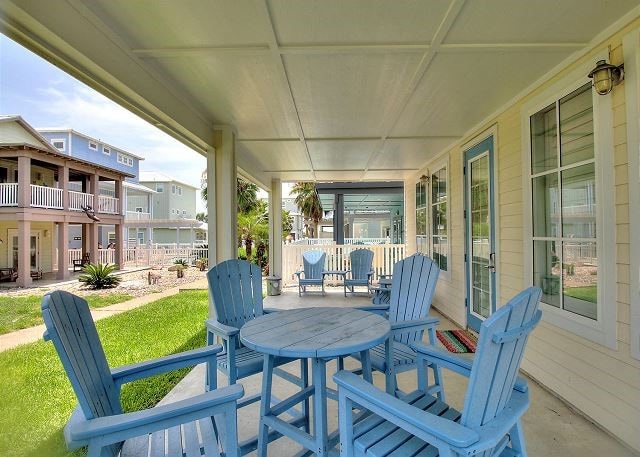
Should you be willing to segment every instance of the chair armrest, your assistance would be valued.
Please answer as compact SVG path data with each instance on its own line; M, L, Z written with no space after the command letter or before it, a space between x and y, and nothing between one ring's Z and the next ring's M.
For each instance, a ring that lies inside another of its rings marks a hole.
M387 313L389 309L389 305L368 305L370 306L354 307L354 309L370 312L385 317L386 317L386 313Z
M457 447L467 447L478 441L480 437L477 432L452 421L421 410L404 402L397 398L384 392L350 372L343 370L333 376L333 380L338 386L340 395L340 389L346 389L346 397L363 407L370 410L376 414L428 442L441 441Z
M391 324L391 331L405 330L418 329L420 328L437 326L439 323L439 318L424 318L422 319L418 319L403 321L396 322Z
M425 344L421 342L417 342L410 345L416 352L430 363L449 369L469 378L473 362L465 358L455 355L452 353L434 346Z
M222 407L234 403L243 396L244 392L242 385L236 384L180 401L140 411L111 416L107 416L84 421L77 424L69 431L71 439L75 441L84 441L99 437L105 445L125 440L146 433L165 429L183 423L185 417L193 419L211 416L217 412L222 412Z
M297 271L293 273L298 276L298 279L300 279L301 275L305 272L303 271Z
M166 372L206 362L212 362L215 366L216 354L222 351L222 345L212 345L205 347L170 355L155 359L112 369L111 373L115 381L118 386L128 382Z
M239 333L240 330L238 328L230 326L223 324L218 321L214 319L208 319L204 321L208 331L212 332L216 335L221 336L226 339Z

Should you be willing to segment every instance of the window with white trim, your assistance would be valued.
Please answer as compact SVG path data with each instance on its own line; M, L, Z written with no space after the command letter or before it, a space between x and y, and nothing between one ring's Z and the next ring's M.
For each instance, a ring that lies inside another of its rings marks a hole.
M431 201L430 205L431 225L431 257L439 266L442 273L448 271L449 245L448 227L449 229L447 208L448 196L448 184L447 167L444 166L431 174Z
M106 155L111 155L111 149L107 146L103 146L102 152Z
M163 193L164 191L164 183L156 183L156 189L155 189L157 193Z
M539 286L542 290L543 319L561 328L609 347L616 347L615 220L613 178L613 135L611 97L596 96L582 69L577 69L524 105L522 118L525 161L525 187L528 198L525 208L524 240L525 276L531 284Z
M427 209L428 205L427 200L427 185L426 181L421 181L416 184L416 251L427 255L428 253L427 220Z
M129 156L125 154L118 152L118 154L117 161L127 166L132 167L133 165L133 159Z
M176 185L174 184L172 184L171 188L171 192L172 194L176 194Z
M182 193L182 188L181 186L177 186L177 191L178 195L180 195L181 197Z
M89 149L96 151L98 150L98 144L96 142L90 141L88 143Z
M61 151L65 151L65 143L66 143L65 139L52 139L51 142L53 146L57 149Z

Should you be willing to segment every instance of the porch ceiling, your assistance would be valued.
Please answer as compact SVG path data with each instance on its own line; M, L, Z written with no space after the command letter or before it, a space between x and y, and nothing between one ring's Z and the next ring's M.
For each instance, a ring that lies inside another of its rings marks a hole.
M0 24L4 33L201 152L211 147L213 124L229 124L238 128L238 167L267 186L272 176L287 180L398 180L412 175L431 158L568 57L586 47L604 29L639 5L639 0L543 0L516 2L509 0L434 0L421 2L314 0L243 0L160 2L153 0L35 0L29 1L0 1Z

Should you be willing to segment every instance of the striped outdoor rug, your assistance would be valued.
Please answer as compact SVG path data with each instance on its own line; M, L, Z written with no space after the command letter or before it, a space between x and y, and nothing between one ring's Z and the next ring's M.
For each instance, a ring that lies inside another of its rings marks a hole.
M477 342L477 337L469 331L463 330L437 330L437 337L450 353L475 353Z

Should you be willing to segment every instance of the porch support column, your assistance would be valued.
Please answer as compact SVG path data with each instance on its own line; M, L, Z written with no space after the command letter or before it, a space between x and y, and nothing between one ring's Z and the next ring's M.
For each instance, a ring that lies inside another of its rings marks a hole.
M235 151L235 130L229 126L215 126L213 139L214 151L209 153L207 157L208 218L209 224L209 265L213 266L222 261L237 258L237 181Z
M405 209L404 213L405 229L405 242L406 250L405 255L408 256L417 252L416 239L416 195L415 182L412 180L406 180L404 183L404 191Z
M31 159L27 156L18 156L18 207L30 207L31 201L30 179L31 175Z
M83 223L82 225L81 223L82 233L82 253L83 255L89 252L91 248L90 237L89 223Z
M335 194L334 197L333 233L333 238L335 243L339 245L344 245L344 194Z
M27 220L18 220L18 248L17 252L18 260L18 273L17 286L22 287L27 287L31 285L32 281L30 274L30 243L31 221Z
M58 167L58 188L63 190L63 200L62 205L64 210L69 210L69 189L68 191L69 183L69 169L66 164Z
M123 230L123 224L115 224L115 244L114 261L116 265L118 265L119 270L124 268L124 260L123 251L124 247Z
M69 242L68 232L69 228L68 222L60 222L57 224L58 228L57 238L58 250L58 267L56 279L61 280L65 280L69 278L68 252Z
M118 200L117 214L121 215L125 214L126 203L123 182L122 180L115 180L114 183L115 196Z
M269 275L276 276L282 277L282 184L280 179L272 179L271 184L271 188L269 194Z

